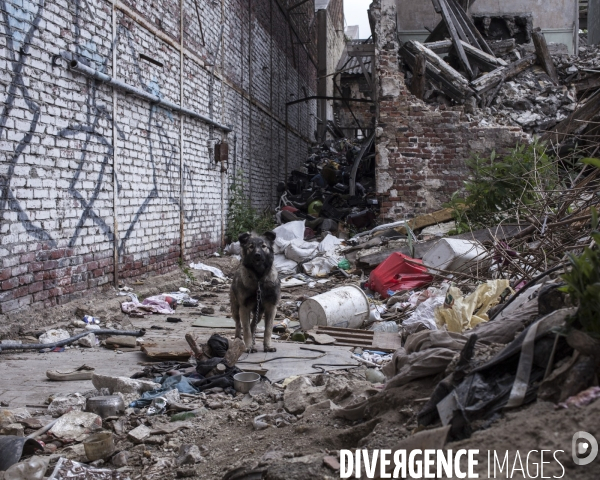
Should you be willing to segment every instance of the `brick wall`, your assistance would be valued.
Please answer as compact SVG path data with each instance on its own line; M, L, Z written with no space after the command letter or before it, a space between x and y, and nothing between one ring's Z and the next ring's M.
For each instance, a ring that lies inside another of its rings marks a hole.
M107 288L114 280L114 253L117 249L119 278L127 279L149 273L161 273L175 268L183 251L186 262L221 246L230 185L238 172L246 178L248 194L258 209L275 206L275 185L292 169L302 165L315 127L315 106L303 105L289 107L289 127L285 124L286 102L316 92L315 46L309 26L315 11L313 1L303 6L289 24L285 13L292 0L116 0L116 35L113 35L113 1L103 0L0 0L0 97L3 101L0 118L0 313L11 312L27 305L64 303L96 288ZM119 91L113 103L113 89L69 70L59 54L68 52L82 63L160 97L233 127L233 132L227 135L199 120L180 115ZM218 141L229 142L230 158L225 173L212 159L212 144ZM288 160L285 164L286 129L288 140ZM113 126L116 130L116 149L113 143ZM113 48L117 54L113 69ZM184 53L181 69L181 43Z
M480 127L477 122L469 122L462 107L435 110L410 94L405 84L403 75L400 71L397 52L399 47L396 35L396 0L375 0L371 7L376 20L376 67L379 85L378 124L376 144L377 158L377 190L382 199L382 219L392 221L439 209L453 193L461 188L466 174L464 160L477 153L484 154L493 150L502 151L528 139L519 128L496 126Z

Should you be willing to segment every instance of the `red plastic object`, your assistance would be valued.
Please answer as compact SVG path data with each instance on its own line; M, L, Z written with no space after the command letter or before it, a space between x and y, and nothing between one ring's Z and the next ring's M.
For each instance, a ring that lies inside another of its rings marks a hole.
M423 266L421 260L413 259L398 252L393 253L372 272L367 286L372 290L378 292L382 298L387 298L390 296L389 291L412 290L428 285L433 281L433 277L427 273L427 268ZM420 264L408 263L407 259L413 262Z
M285 206L284 208L283 206L281 210L284 210L289 212L294 213L299 211L300 210L296 208L291 206Z

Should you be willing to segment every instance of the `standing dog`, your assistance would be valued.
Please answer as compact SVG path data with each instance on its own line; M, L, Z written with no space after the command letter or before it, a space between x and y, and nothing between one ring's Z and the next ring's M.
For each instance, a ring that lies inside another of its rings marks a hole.
M241 263L234 276L230 292L232 315L236 324L236 338L243 338L247 352L256 352L254 341L255 330L263 314L265 315L264 352L276 352L275 348L271 347L271 338L274 320L278 303L280 299L280 283L274 263L273 243L276 237L274 232L266 232L263 236L252 235L248 233L241 234L239 238L241 249Z

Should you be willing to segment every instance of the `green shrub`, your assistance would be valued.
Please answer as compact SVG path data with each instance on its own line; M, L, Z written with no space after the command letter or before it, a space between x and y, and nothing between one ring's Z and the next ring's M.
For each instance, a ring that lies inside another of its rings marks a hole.
M598 214L596 209L592 207L592 227L595 231L591 234L595 244L593 248L586 247L579 257L569 254L570 271L561 276L566 284L561 290L569 294L578 308L577 314L570 321L570 325L583 331L595 337L600 339L600 249L600 234L597 230L598 224Z
M241 174L238 174L230 188L229 206L227 216L227 225L226 234L231 242L235 242L240 234L253 231L261 234L274 228L275 224L273 216L270 212L260 212L252 206L249 197L244 193L246 182Z
M466 162L471 176L465 181L464 192L456 192L446 206L453 209L458 234L475 229L495 225L503 221L515 221L516 206L531 204L539 200L544 192L554 190L559 183L559 178L557 164L550 159L542 145L535 142L529 145L519 145L501 160L497 158L495 151L487 158L475 156Z

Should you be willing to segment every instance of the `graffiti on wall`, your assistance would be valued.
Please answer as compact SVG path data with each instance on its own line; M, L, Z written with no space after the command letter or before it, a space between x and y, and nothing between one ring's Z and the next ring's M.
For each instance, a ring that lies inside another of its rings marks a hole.
M91 79L86 79L84 111L84 120L57 131L57 137L79 140L81 145L76 154L76 165L69 180L68 193L77 204L78 218L68 241L70 247L76 246L87 226L95 225L109 242L114 244L115 236L111 226L99 213L97 202L104 190L112 189L114 149L112 131L114 125L121 140L127 142L128 138L113 115L113 109L102 101L99 89L104 88ZM7 152L7 166L0 178L0 224L6 220L4 212L16 212L18 221L30 236L55 247L57 242L48 231L31 221L25 208L18 202L11 185L17 163L21 160L36 131L44 128L39 125L41 110L30 94L25 74L31 42L38 31L44 12L44 0L25 1L16 5L7 0L0 0L0 8L9 61L10 80L0 115L0 139L4 136L17 96L23 98L30 117L28 130L19 132L22 136L13 152ZM170 112L153 105L147 105L147 120L137 128L145 132L149 160L148 165L151 180L137 209L125 224L118 248L120 256L126 252L127 243L153 201L163 194L178 211L180 203L179 141L169 137L166 122L174 124L176 120ZM161 96L161 87L157 80L145 82L130 29L120 24L107 55L101 55L96 44L82 35L82 28L95 17L87 0L72 0L72 24L73 42L71 50L78 60L103 72L107 72L113 49L118 48L120 41L125 41L133 65L135 84L151 93ZM183 167L184 189L187 184L193 186L193 171L185 161ZM85 172L91 169L96 172L92 190L84 188ZM168 180L167 191L160 192L157 178L161 169ZM186 221L193 220L197 210L194 198L190 198L191 206L186 212ZM117 170L117 193L122 194L120 175ZM98 144L102 150L98 156Z
M13 111L18 94L22 98L31 117L29 121L28 129L19 133L21 136L13 152L6 152L7 169L0 177L0 214L2 219L6 211L11 211L17 213L17 219L29 235L36 239L45 241L53 246L57 244L45 230L33 224L28 215L15 196L11 187L16 165L26 148L30 145L33 135L37 128L40 116L40 105L33 100L25 81L23 71L28 58L30 43L38 28L43 14L44 0L40 0L36 3L25 1L22 7L17 6L4 0L0 0L0 10L2 15L8 60L8 71L10 79L4 100L4 105L0 114L0 139L6 135L7 123Z

